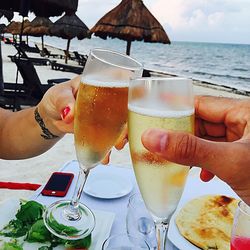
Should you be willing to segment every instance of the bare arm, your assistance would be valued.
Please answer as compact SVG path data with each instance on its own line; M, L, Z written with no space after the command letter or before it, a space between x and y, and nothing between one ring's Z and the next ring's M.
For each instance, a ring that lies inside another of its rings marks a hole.
M59 84L49 89L44 96L41 102L35 107L16 112L11 112L0 108L0 158L5 159L20 159L32 157L41 154L50 148L61 138L68 132L73 132L73 117L75 97L80 80L81 79L78 77L68 82ZM46 132L42 131L44 126L49 131L50 139L46 138ZM35 110L37 109L36 115L39 117L35 120Z

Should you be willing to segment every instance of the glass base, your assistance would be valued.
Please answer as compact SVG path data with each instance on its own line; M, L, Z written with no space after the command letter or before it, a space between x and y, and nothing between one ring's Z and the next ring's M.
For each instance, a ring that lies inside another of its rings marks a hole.
M95 226L95 217L92 211L86 206L80 203L78 209L75 209L70 205L71 201L69 200L65 200L61 201L58 201L50 205L46 210L43 217L45 225L49 231L58 237L63 239L70 240L75 240L83 238L89 235L93 230Z

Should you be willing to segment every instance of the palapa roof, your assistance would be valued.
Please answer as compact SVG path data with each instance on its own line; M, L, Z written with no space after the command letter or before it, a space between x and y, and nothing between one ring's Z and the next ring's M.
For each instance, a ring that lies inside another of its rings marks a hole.
M4 33L5 31L6 25L4 24L0 24L0 33Z
M13 35L17 35L21 33L22 22L11 21L9 25L8 24L4 30L5 33L11 33ZM25 21L24 19L23 29L24 29L31 24L30 23L30 22L27 18Z
M80 40L91 37L90 36L89 30L88 28L75 13L72 15L65 15L59 19L50 27L49 31L51 36L55 36L60 37L66 39L72 39L76 37Z
M52 24L53 26L53 23L49 18L45 17L35 17L30 23L30 25L26 26L24 30L23 29L23 34L26 35L38 36L49 35L49 29Z
M8 10L4 10L0 9L0 18L3 17L3 16L7 18L9 22L13 19L14 15L13 11Z
M120 4L103 16L96 24L91 30L91 32L100 37L104 39L108 37L117 38L128 41L132 41L136 40L138 41L153 42L167 43L170 44L170 41L165 31L162 26L157 20L150 12L144 4L142 0L122 0Z
M74 12L77 10L78 4L78 0L27 0L27 1L30 5L29 7L30 11L34 12L36 16L42 16L46 17L55 16L59 16L65 12ZM0 9L10 10L19 12L20 10L20 6L21 0L1 0L0 3Z

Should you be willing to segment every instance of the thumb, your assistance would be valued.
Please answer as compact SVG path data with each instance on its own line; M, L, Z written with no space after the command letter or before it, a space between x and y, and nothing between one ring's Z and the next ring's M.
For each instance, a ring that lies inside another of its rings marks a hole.
M220 164L225 165L226 162L231 160L228 157L231 151L229 143L208 141L197 137L191 134L180 132L172 131L168 131L160 129L149 129L144 132L142 136L142 142L145 148L152 152L152 153L156 153L162 157L170 161L180 164L190 166L199 166L213 173L217 172L216 169Z

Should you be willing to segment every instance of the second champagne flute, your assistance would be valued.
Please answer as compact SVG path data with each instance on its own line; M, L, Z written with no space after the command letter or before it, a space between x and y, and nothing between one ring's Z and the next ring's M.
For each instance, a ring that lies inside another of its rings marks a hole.
M131 77L141 76L142 72L142 65L132 58L113 51L102 49L95 49L91 51L85 66L77 96L74 115L74 132L76 153L79 164L79 175L75 191L72 200L64 200L53 203L46 211L44 218L45 224L50 231L57 236L64 239L77 239L82 238L90 234L94 228L95 224L95 219L91 210L86 206L79 202L85 182L91 168L94 168L105 156L116 142L122 131L127 121L128 84Z
M159 78L141 78L132 80L130 84L129 93L129 109L128 124L129 144L133 167L138 185L145 204L148 210L152 216L156 226L158 250L165 250L166 238L166 234L170 218L176 208L182 193L189 168L170 162L147 150L142 144L141 139L143 132L150 128L156 128L168 130L174 130L192 133L194 132L194 114L192 80L181 78Z

